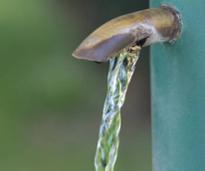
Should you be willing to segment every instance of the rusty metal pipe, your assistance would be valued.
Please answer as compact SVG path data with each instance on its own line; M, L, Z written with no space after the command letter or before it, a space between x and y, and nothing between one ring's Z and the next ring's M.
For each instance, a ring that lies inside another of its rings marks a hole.
M158 42L171 42L177 39L180 34L181 30L181 18L177 10L171 6L167 5L163 5L157 8L148 9L124 15L113 19L104 24L88 36L73 53L73 56L77 58L91 61L104 62L106 61L117 53L119 53L123 49L130 46L137 45L144 47Z

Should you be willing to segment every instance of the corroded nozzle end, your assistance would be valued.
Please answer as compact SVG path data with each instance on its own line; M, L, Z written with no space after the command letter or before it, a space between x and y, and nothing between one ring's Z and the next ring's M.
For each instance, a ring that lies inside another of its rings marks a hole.
M182 18L179 11L178 12L177 8L172 5L168 4L162 4L160 8L164 9L170 12L173 17L173 22L172 27L169 28L169 39L170 37L169 41L170 43L174 43L180 36L182 31Z

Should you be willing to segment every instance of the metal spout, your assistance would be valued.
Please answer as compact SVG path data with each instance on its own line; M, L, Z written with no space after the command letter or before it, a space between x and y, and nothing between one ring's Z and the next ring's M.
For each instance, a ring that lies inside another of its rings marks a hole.
M113 19L104 24L88 36L73 53L73 56L77 58L92 61L101 62L105 62L123 49L127 47L137 45L143 47L159 42L171 42L176 40L179 36L181 32L181 18L177 10L171 6L167 5L162 5L161 7L157 8L148 9L124 15Z

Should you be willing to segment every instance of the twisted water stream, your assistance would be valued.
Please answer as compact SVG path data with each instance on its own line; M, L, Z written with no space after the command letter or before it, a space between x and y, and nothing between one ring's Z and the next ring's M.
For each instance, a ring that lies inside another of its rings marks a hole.
M109 69L107 81L107 93L104 104L102 120L100 127L99 136L96 153L95 160L95 171L113 171L116 161L118 153L119 141L119 134L121 126L121 109L124 103L127 90L131 79L135 69L135 65L138 59L141 48L137 46L127 48L123 49L117 56L109 60L110 64Z

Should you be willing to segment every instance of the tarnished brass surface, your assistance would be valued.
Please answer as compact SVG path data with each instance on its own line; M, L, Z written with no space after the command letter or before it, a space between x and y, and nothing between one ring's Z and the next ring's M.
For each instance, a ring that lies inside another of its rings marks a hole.
M73 53L76 58L88 60L93 61L104 62L117 53L121 50L128 46L135 44L144 39L144 44L141 46L146 46L156 42L171 41L177 38L180 32L181 28L180 18L178 12L172 7L163 4L160 8L156 8L148 9L124 15L113 19L104 24L88 36Z

